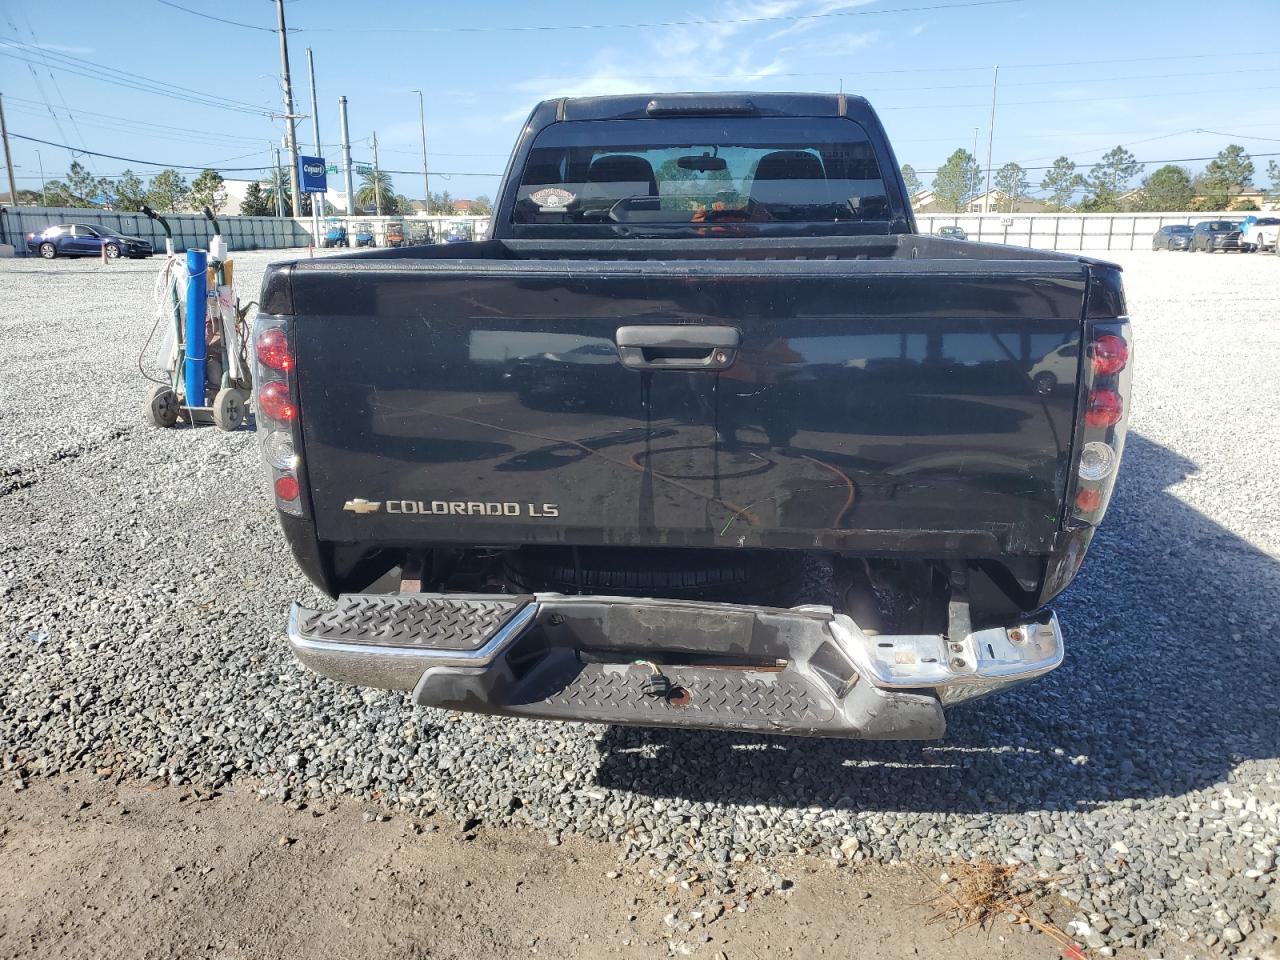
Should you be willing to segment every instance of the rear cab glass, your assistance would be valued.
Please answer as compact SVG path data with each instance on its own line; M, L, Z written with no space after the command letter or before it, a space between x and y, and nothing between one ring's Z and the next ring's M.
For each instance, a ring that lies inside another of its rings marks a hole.
M884 179L872 144L860 124L845 118L780 118L700 117L601 121L570 121L551 124L537 135L521 175L512 215L513 225L583 227L597 224L610 232L615 225L683 227L697 234L716 232L716 225L825 223L856 225L887 222L891 215Z

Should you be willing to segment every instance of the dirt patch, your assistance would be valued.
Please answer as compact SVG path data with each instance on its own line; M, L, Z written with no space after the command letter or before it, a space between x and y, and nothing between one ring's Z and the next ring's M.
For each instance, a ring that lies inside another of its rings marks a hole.
M5 957L234 958L362 956L367 958L658 957L688 955L708 958L845 957L858 949L871 956L994 960L1054 956L1052 943L1009 928L948 938L947 931L928 925L927 884L914 870L838 867L813 858L788 860L769 867L787 877L783 890L749 899L741 913L731 895L720 917L694 916L696 896L639 867L620 865L610 848L575 840L552 848L537 834L432 816L416 820L349 802L293 808L262 801L244 787L216 793L64 777L33 780L27 788L0 796L0 874L8 878L0 895L0 955Z

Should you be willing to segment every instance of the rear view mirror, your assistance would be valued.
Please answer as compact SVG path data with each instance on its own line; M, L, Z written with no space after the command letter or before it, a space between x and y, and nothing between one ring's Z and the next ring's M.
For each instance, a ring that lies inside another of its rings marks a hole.
M727 161L723 158L706 155L687 155L678 158L677 163L680 169L703 172L727 170Z

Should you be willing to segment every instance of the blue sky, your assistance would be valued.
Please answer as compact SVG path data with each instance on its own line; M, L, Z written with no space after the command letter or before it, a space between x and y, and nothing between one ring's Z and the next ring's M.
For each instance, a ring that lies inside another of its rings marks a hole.
M902 162L930 172L956 147L972 148L977 127L980 159L985 160L993 64L1001 65L992 166L1012 160L1034 169L1064 154L1085 165L1117 143L1152 161L1210 156L1232 141L1254 153L1258 183L1265 181L1266 153L1280 153L1280 61L1273 41L1280 29L1280 1L1242 0L1220 9L1192 0L723 0L631 3L500 2L444 3L407 0L290 0L286 4L297 113L310 113L305 47L315 56L322 140L331 159L337 155L337 97L347 95L355 161L369 162L369 135L377 130L381 166L394 171L397 191L416 198L422 191L416 88L425 91L432 190L448 189L455 198L492 193L521 122L536 100L556 96L648 91L751 89L864 93L880 113ZM275 8L272 0L134 0L126 5L84 0L0 0L0 80L10 132L136 159L225 168L229 178L253 178L232 168L265 166L268 140L279 142L284 124L264 114L281 111ZM13 139L20 188L38 188L37 148L48 177L64 175L71 151ZM103 158L84 158L100 176L160 169ZM299 144L311 150L310 119L299 122ZM236 22L207 20L178 6Z

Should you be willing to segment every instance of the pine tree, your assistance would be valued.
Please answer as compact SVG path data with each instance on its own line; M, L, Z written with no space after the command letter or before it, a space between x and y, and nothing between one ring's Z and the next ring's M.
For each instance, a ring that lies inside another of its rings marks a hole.
M1051 210L1060 211L1068 209L1075 193L1084 183L1083 177L1076 172L1076 165L1066 155L1056 159L1039 186L1048 192L1047 204Z
M159 212L177 212L181 206L185 206L190 190L186 181L178 171L171 169L166 169L153 177L146 194L147 203Z
M1007 197L1009 202L1009 212L1014 212L1017 202L1026 196L1029 183L1025 170L1015 162L1009 162L1002 166L996 173L994 179L994 186Z
M959 212L973 191L978 172L978 163L972 154L962 148L956 150L936 173L933 183L933 191L938 200L951 207L953 211Z
M1119 209L1120 197L1128 183L1141 171L1142 167L1131 152L1120 145L1106 153L1094 167L1084 182L1090 193L1081 208L1096 212L1111 212Z
M918 175L911 165L903 165L901 169L903 179L907 191L908 199L920 193L923 187Z
M1138 209L1146 211L1182 211L1190 209L1195 192L1191 176L1185 168L1172 164L1166 164L1142 180L1141 195L1137 205Z
M126 169L116 181L114 185L114 191L116 206L119 210L138 211L145 199L145 190L143 182L131 169Z
M224 179L220 173L211 169L206 169L201 172L191 184L190 203L194 209L201 210L207 206L216 214L225 206L227 199Z
M265 195L261 186L258 182L251 182L246 190L245 196L240 205L240 214L244 216L272 216L275 211Z
M1204 194L1209 209L1225 209L1231 197L1250 187L1255 169L1251 159L1241 146L1232 144L1220 151L1215 159L1209 162L1197 182L1200 192Z

